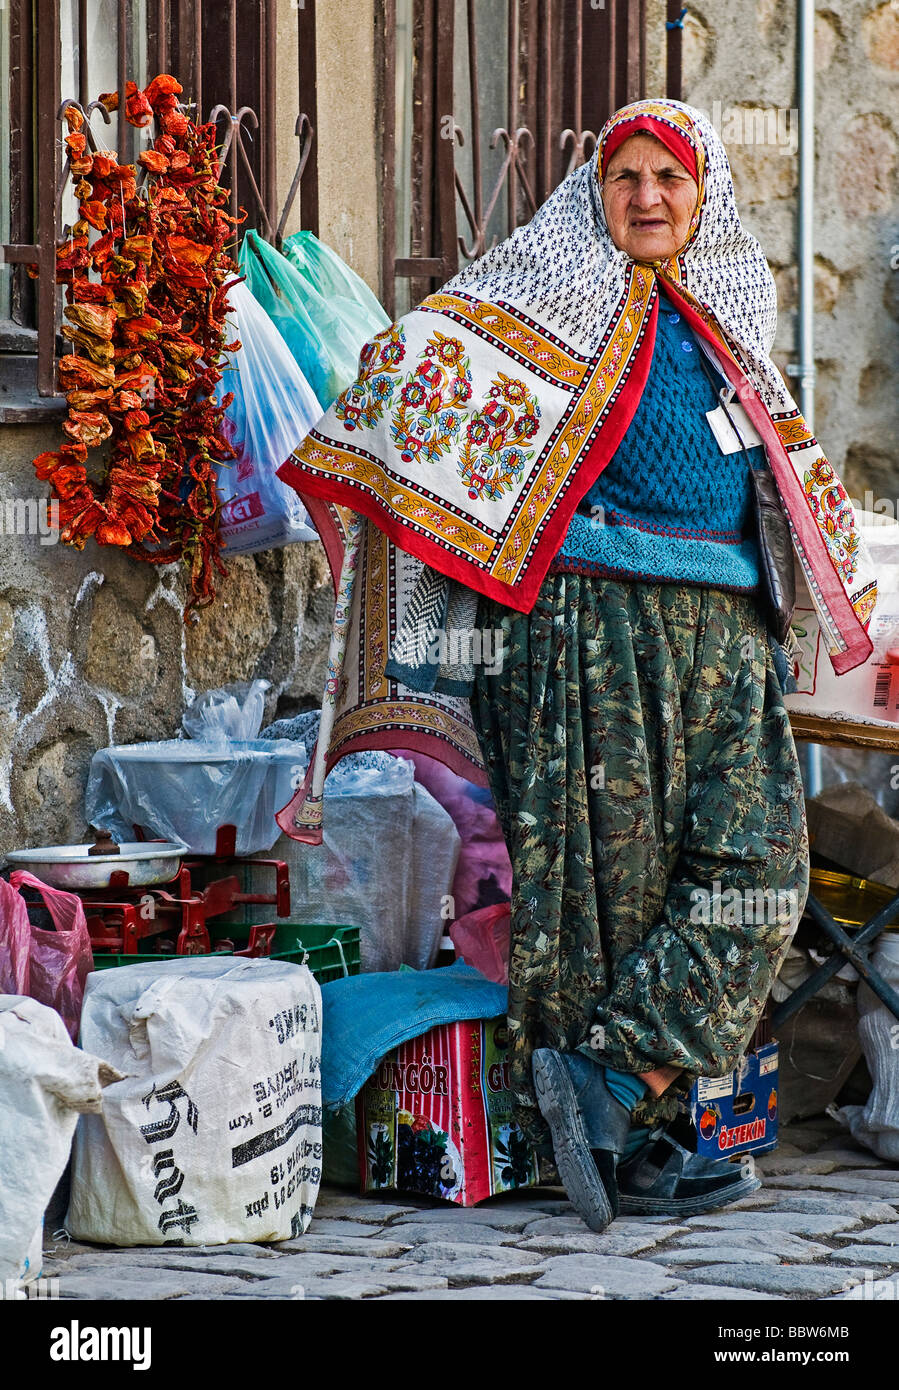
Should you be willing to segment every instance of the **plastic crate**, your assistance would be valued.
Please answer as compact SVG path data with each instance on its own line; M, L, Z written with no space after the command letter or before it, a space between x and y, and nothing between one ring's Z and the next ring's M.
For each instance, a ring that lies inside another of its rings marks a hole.
M320 985L345 976L358 974L360 969L360 931L358 927L317 924L282 924L277 924L271 954L261 959L276 959L298 964L306 963ZM99 970L149 962L156 963L201 958L153 953L140 953L131 955L98 953L94 955L94 969ZM246 943L249 929L245 924L217 924L210 930L213 940L226 938L234 941L238 950ZM231 955L230 950L202 954Z
M279 924L276 929L271 958L284 959L301 963L308 952L307 965L320 984L360 973L360 927L313 924Z

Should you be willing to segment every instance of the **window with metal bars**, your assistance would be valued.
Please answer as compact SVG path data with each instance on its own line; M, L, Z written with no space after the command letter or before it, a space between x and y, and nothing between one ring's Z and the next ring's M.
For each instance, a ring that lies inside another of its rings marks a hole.
M385 172L382 280L387 311L400 315L497 241L528 220L570 170L591 156L599 130L613 110L646 94L646 0L381 0L384 64L383 93ZM668 97L680 95L681 6L668 0L665 44Z
M62 106L74 100L86 111L97 146L115 149L121 161L131 162L142 143L141 133L123 119L124 99L108 123L92 104L102 90L123 93L128 80L143 85L158 72L171 72L184 86L183 102L193 117L217 121L221 140L222 182L232 190L232 211L242 206L248 215L244 224L277 241L291 205L299 194L302 226L317 232L318 206L315 149L315 0L296 6L299 64L296 120L301 152L296 176L280 218L276 204L275 123L277 117L275 72L276 0L111 0L0 0L0 91L8 117L0 122L0 335L0 421L25 421L45 412L53 397L60 292L55 284L55 247L74 215L74 196L62 157ZM37 281L27 277L28 264L40 267Z

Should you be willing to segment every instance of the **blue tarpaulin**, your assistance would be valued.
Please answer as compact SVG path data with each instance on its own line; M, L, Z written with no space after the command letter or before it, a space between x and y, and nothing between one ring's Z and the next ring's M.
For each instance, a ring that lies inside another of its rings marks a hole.
M373 1073L382 1057L406 1040L420 1036L435 1026L470 1019L489 1019L506 1013L508 988L488 981L480 972L460 961L453 966L423 971L406 970L350 976L322 985L322 1103L334 1111L350 1102Z

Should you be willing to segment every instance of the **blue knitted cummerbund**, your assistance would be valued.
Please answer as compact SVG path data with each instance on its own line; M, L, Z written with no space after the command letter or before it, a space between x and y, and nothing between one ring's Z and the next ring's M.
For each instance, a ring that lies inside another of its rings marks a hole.
M713 385L700 360L701 349L692 331L667 297L661 296L650 372L639 405L618 449L573 516L561 548L550 568L663 582L689 582L746 591L754 589L760 580L756 542L744 537L744 528L752 505L749 467L764 460L762 447L725 455L715 440L704 414L718 405Z

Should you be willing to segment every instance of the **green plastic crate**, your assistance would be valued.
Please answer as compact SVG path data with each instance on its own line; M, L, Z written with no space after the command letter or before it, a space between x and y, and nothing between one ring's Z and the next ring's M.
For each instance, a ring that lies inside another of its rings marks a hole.
M354 975L360 972L360 931L358 927L317 924L280 924L276 928L272 951L269 958L302 964L307 955L306 964L321 985L340 978L347 974ZM142 963L207 958L209 954L230 955L228 951L208 953L191 957L162 955L157 953L143 953L130 955L98 953L94 957L94 968L99 970ZM209 930L213 940L227 938L234 941L237 949L242 949L248 939L249 929L245 924L216 924Z
M271 957L301 963L308 952L306 963L320 984L343 978L345 974L354 975L360 973L360 931L358 927L315 924L277 924ZM226 927L222 929L222 935L231 935Z

